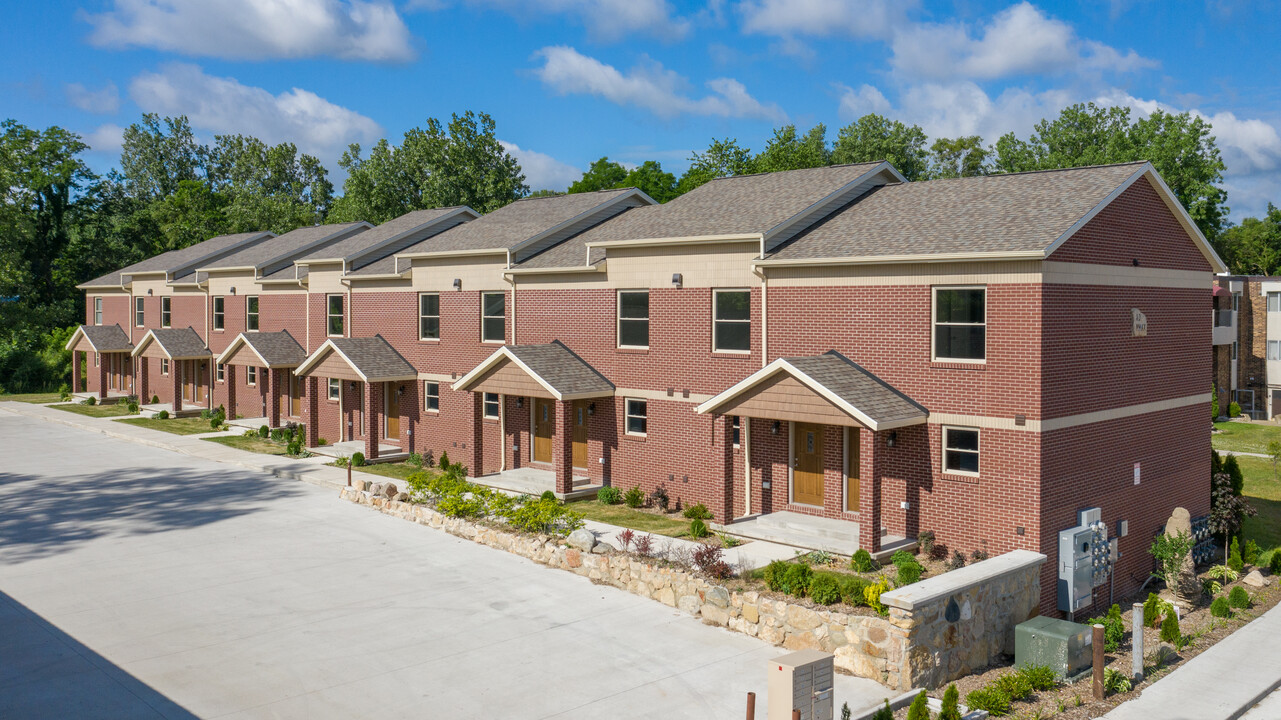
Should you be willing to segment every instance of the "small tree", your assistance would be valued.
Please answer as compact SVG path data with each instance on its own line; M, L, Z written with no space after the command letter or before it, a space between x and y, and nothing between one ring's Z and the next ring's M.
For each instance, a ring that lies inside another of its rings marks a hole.
M1174 535L1163 533L1155 539L1149 551L1158 563L1158 569L1156 573L1165 583L1167 587L1174 589L1177 585L1177 578L1194 544L1192 537L1187 533L1182 531Z
M907 716L907 720L931 720L927 702L927 697L925 691L921 690L911 704Z
M1222 472L1226 473L1229 477L1232 491L1235 495L1241 495L1243 491L1244 476L1236 456L1234 455L1228 455L1224 461L1222 467Z
M1212 411L1212 420L1216 420L1220 416L1218 393L1217 389L1212 383L1212 399L1211 403Z
M1177 613L1173 611L1167 613L1161 625L1160 636L1162 641L1173 644L1177 647L1181 644L1182 636Z
M1281 441L1272 440L1267 446L1266 451L1269 458L1272 462L1274 473L1274 480L1278 479L1278 463L1281 462Z
M1238 533L1245 518L1256 515L1257 512L1250 503L1234 491L1229 465L1235 467L1235 457L1230 455L1224 464L1224 472L1214 475L1212 479L1212 500L1208 526L1211 532L1223 538L1226 551L1230 538Z
M1226 565L1238 574L1242 572L1244 568L1244 563L1242 558L1238 540L1235 536L1231 540Z
M937 720L961 720L961 716L959 708L959 690L954 683L949 685L945 691L941 703L943 703Z

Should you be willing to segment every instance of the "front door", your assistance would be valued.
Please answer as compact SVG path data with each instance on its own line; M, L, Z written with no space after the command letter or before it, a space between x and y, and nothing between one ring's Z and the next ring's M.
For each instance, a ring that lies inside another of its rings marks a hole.
M860 504L860 432L858 428L847 428L847 461L848 465L846 473L846 512L859 512Z
M809 423L795 423L793 431L793 503L822 506L823 502L823 426Z
M206 392L203 380L208 369L206 361L192 361L196 371L193 372L192 381L194 388L195 402L199 403L203 403L206 398L205 392Z
M572 466L576 468L587 468L587 431L588 401L574 401L573 406L574 420L572 438Z
M397 383L387 383L385 387L385 401L386 409L385 436L389 439L400 439L400 426L399 419L400 401Z
M193 401L195 389L194 381L195 379L195 373L194 369L195 361L188 360L186 361L180 361L183 375L182 379L183 393L183 401Z
M292 369L289 373L290 410L289 415L292 417L302 417L302 378L294 375Z
M554 404L552 400L544 399L534 399L534 428L533 461L548 463L552 463L552 438L554 427Z

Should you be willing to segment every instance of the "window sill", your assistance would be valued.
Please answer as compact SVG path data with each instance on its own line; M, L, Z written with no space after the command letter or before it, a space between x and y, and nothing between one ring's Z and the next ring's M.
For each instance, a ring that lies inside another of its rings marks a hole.
M626 440L638 442L643 442L647 440L647 435L642 435L627 433L623 436Z
M647 347L625 347L621 346L616 348L616 352L624 354L647 355L651 349Z
M711 355L730 358L750 358L752 354L751 350L742 351L734 350L713 350Z
M439 343L441 338L424 338L420 337L418 342L429 343Z
M985 371L987 367L986 361L975 362L936 360L932 360L928 366L932 369L951 369L964 370Z
M493 345L502 345L507 342L504 340L487 340L481 339L482 344Z
M939 474L940 479L949 481L966 483L971 484L978 484L980 480L980 475L976 474L963 474L951 472L943 472Z

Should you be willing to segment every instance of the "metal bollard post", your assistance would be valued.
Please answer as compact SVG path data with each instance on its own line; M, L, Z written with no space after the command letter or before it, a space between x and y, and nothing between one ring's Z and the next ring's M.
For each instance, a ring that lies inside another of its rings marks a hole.
M352 482L352 477L351 472L352 474L351 463L349 459L347 466L347 486L351 488Z
M756 694L753 692L748 692L747 699L746 720L755 720L755 708Z
M799 709L794 709L792 712L792 720L801 720L801 713Z
M1093 627L1092 639L1093 661L1093 695L1095 699L1100 700L1104 699L1104 679L1105 649L1104 626L1096 623Z
M1132 635L1131 639L1132 649L1132 680L1136 684L1142 681L1144 676L1144 626L1143 603L1134 603L1132 610Z

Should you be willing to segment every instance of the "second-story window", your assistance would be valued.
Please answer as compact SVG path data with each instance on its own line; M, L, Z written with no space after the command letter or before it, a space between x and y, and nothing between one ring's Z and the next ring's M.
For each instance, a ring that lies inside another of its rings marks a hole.
M330 336L342 336L344 333L344 299L342 295L329 295L327 298L327 334Z
M618 313L617 342L619 347L630 348L649 348L649 291L619 291L617 301Z
M160 299L161 309L161 326L168 329L171 325L171 298L166 296Z
M259 330L259 296L246 296L246 330L251 331L255 331Z
M333 400L339 400L341 391L341 379L329 378L327 390L328 394L328 399Z
M487 392L483 394L483 417L496 420L499 416L499 394Z
M225 365L221 363L216 363L216 380L219 382L225 382Z
M420 297L420 340L440 340L440 324L439 293L422 293Z
M101 297L94 297L94 325L101 325L103 320L102 299Z
M750 290L713 290L713 350L720 352L749 352L751 347Z
M439 382L424 381L424 409L430 412L438 412L440 399L439 394Z
M505 338L505 293L482 293L482 340L486 342L503 342Z
M257 382L257 366L247 366L246 371L246 377L247 385L251 386L255 386Z
M225 314L224 310L225 306L224 298L220 296L213 298L213 329L218 330L223 330L225 326Z
M936 360L956 360L972 362L985 360L985 287L969 287L949 288L939 287L934 289L933 355Z
M160 363L161 375L169 375L169 360L165 358L161 358Z
M1281 312L1281 293L1269 292L1266 297L1266 309L1268 313Z
M143 297L135 297L135 324L137 327L141 327L145 326L145 306Z

